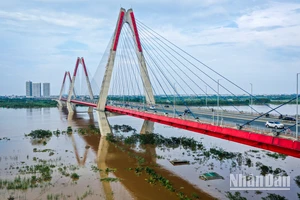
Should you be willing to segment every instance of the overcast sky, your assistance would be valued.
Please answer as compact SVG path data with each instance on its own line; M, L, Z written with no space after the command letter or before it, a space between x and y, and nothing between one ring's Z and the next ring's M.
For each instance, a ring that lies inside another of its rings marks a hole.
M25 82L29 80L36 82L51 82L51 94L58 94L60 89L64 71L73 71L77 56L84 57L90 72L95 73L107 45L113 33L120 7L133 8L136 18L157 31L182 48L245 89L250 90L250 83L253 83L253 94L282 93L288 94L296 92L296 73L300 71L300 0L294 0L200 0L134 0L122 1L112 0L108 1L98 0L87 1L83 0L11 0L0 2L0 68L1 72L0 85L0 95L25 95Z

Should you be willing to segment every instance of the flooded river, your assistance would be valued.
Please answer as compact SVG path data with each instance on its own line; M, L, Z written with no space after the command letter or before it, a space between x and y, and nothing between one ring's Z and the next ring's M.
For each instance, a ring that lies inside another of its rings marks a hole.
M248 177L260 175L264 166L268 168L268 173L275 174L279 176L284 174L290 178L289 190L256 190L247 189L239 190L240 195L248 199L260 199L272 193L283 196L287 199L298 199L297 193L300 193L300 189L294 180L299 174L300 160L289 156L276 156L271 152L243 145L156 123L150 129L166 138L173 137L186 137L191 138L204 145L206 152L210 150L210 155L203 155L203 151L180 147L176 148L167 148L163 146L156 147L152 145L145 145L121 146L115 145L95 134L85 135L79 133L77 129L84 128L88 129L89 125L94 124L98 127L97 113L88 114L85 108L78 108L80 112L68 117L67 111L56 108L26 109L0 109L0 199L7 199L11 196L15 199L143 199L189 199L218 199L228 199L228 190L232 194L238 191L230 190L230 174L235 175L241 174ZM51 179L46 181L38 181L40 187L33 187L25 190L1 188L4 180L11 180L18 176L32 178L33 174L28 173L31 166L36 166L38 162L50 166L52 174ZM45 143L36 143L25 135L37 129L66 131L69 126L73 128L73 134L63 134L49 138ZM136 158L142 158L144 167L149 166L158 174L168 180L177 191L173 193L160 183L152 184L147 173L136 173L140 165ZM111 126L124 124L133 127L139 133L145 124L144 120L126 116L108 117L108 121ZM215 172L221 175L224 179L210 180L205 181L199 178L200 174ZM220 158L209 149L221 149L225 152L233 153L231 158ZM172 165L170 161L175 159L187 160L191 163L185 165ZM129 136L132 132L114 133ZM80 178L70 178L76 173Z

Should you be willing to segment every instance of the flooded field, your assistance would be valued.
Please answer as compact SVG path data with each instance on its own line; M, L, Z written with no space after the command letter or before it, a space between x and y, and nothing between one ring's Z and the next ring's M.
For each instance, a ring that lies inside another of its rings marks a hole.
M247 199L280 199L278 195L287 199L298 199L300 180L296 181L299 174L300 160L271 152L187 131L126 116L119 116L107 118L115 136L109 141L96 133L98 126L96 111L92 115L85 112L79 112L69 117L66 111L55 108L44 108L42 109L0 109L0 199L133 199L227 199L241 196ZM242 174L251 180L251 175L272 174L278 176L290 176L290 186L288 191L270 190L250 190L230 191L230 175ZM50 130L53 135L48 138L38 141L29 136L24 135L38 129ZM155 144L144 144L142 139L132 135L146 130L159 134L159 145L157 137L148 138L148 141L156 141ZM199 178L201 174L215 172L224 179L209 180L205 181ZM174 165L170 162L176 159L185 160L189 164ZM168 142L170 137L174 137L172 143ZM82 111L87 110L80 107Z

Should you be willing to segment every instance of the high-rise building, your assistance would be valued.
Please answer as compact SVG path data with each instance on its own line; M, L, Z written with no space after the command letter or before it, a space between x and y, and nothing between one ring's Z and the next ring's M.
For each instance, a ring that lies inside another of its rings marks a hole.
M45 97L49 97L50 95L50 83L43 83L43 96Z
M26 95L27 97L31 97L32 95L32 82L31 81L27 81L26 84Z
M35 97L41 97L41 83L33 83L32 86L32 96Z

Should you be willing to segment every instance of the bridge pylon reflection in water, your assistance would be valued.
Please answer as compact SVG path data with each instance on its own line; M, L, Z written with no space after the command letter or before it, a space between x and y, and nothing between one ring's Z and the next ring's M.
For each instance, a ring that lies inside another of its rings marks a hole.
M93 113L85 112L83 113L89 115L88 120L84 119L84 122L82 119L78 120L80 118L79 114L84 114L79 112L69 113L67 114L68 110L63 109L67 116L68 126L85 126L95 123L94 114L98 115L98 123L101 135L98 145L97 152L97 158L96 160L98 169L102 169L99 171L100 179L103 179L111 177L115 177L122 180L122 174L118 177L116 173L110 172L106 172L106 168L107 169L115 168L115 165L111 166L107 163L107 159L116 161L124 158L129 155L124 152L121 156L119 152L115 152L111 149L114 147L110 145L106 138L107 134L112 132L111 126L109 123L107 116L117 116L113 113L97 111ZM104 191L105 195L105 199L119 199L125 199L122 197L127 196L129 200L131 198L128 192L126 185L114 184L108 181L101 181L102 187ZM76 160L79 166L84 167L86 163L88 153L92 148L85 148L83 155L84 156L80 156L80 150L77 145L76 141L76 137L72 133L71 138ZM156 151L154 146L147 146L143 148L143 153L140 153L145 159L149 164L156 164ZM153 133L154 128L154 123L145 119L139 132L141 134ZM89 140L86 140L87 144L91 146L96 144L89 143Z

